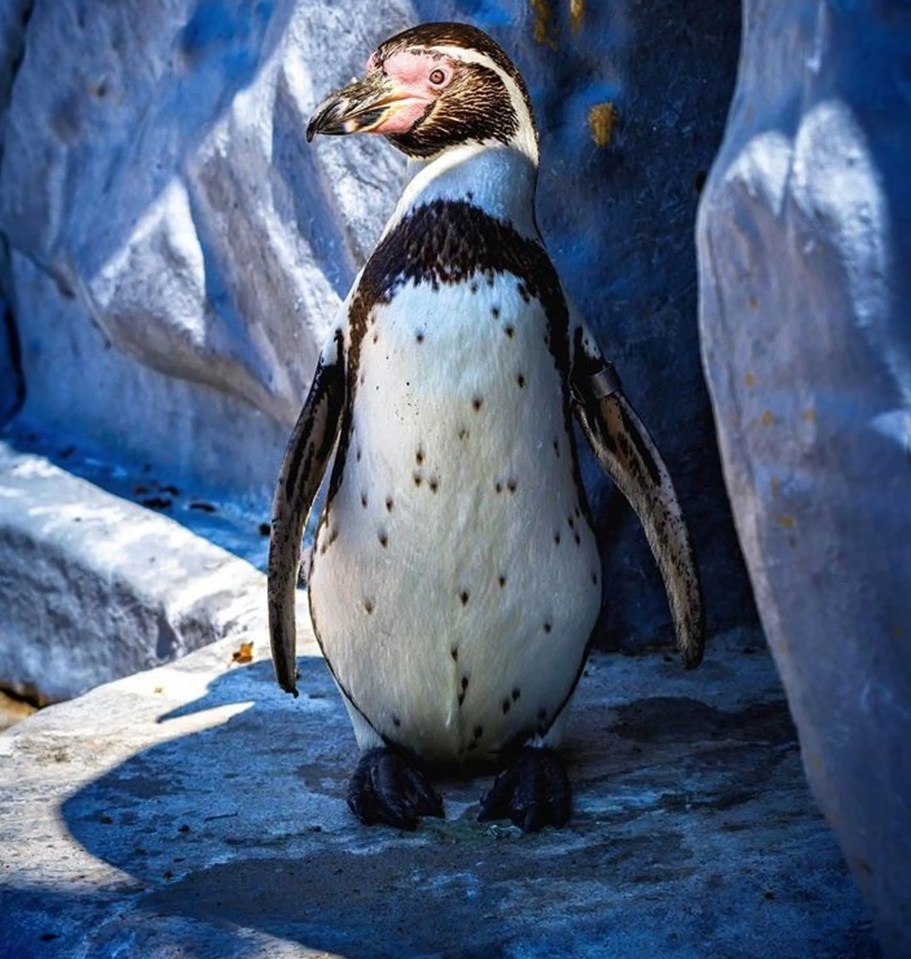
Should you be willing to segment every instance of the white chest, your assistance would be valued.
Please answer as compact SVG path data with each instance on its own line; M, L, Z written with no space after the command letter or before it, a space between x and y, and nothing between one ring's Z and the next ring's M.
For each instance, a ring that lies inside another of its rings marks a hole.
M342 477L319 530L310 578L311 607L317 632L339 684L376 732L432 759L491 758L509 740L549 724L571 688L601 601L597 548L578 501L560 377L547 343L548 323L539 302L527 298L517 277L477 275L464 285L402 287L391 303L376 307L361 344L351 430Z

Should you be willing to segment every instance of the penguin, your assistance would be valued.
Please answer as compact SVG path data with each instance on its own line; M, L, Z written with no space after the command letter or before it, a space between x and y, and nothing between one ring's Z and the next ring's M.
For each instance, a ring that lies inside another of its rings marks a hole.
M408 157L410 177L385 229L338 312L286 450L275 492L268 564L268 610L273 657L278 685L296 697L295 590L304 578L314 632L347 710L361 755L348 789L348 805L361 822L413 829L423 816L443 816L443 804L431 781L437 770L498 773L480 805L480 820L508 819L527 832L568 822L572 789L558 750L602 602L601 562L578 463L574 420L603 467L636 511L663 577L683 663L692 669L704 655L704 617L699 578L685 522L666 465L590 331L568 303L535 222L534 200L539 158L537 129L526 84L506 54L485 32L461 23L428 23L392 36L367 59L365 74L327 97L314 111L305 136L378 133ZM300 571L302 532L331 459L328 487L307 568Z

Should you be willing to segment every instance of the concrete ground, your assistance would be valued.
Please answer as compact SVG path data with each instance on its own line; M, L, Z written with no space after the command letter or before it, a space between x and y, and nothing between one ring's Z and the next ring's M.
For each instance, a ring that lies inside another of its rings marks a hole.
M687 674L662 650L635 657L596 653L580 686L566 749L576 790L574 819L564 830L524 836L508 824L477 824L478 798L491 779L442 782L447 820L426 822L413 834L358 826L345 807L345 785L357 756L346 716L312 638L301 640L301 699L283 696L274 684L262 629L219 641L177 662L98 687L78 699L42 710L0 736L0 954L4 959L126 957L149 959L254 959L338 955L348 959L594 957L774 957L778 959L843 959L879 956L866 915L832 837L807 793L792 725L772 664L758 635L734 633L715 639L700 670ZM233 661L242 641L254 641L252 663Z

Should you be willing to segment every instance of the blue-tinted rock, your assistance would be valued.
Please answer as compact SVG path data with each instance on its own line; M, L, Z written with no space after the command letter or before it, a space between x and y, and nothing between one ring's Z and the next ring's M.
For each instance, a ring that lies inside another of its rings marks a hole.
M568 291L588 316L670 464L704 564L709 617L713 625L749 618L751 605L722 487L698 356L693 225L698 188L720 138L737 56L738 8L729 1L690 6L684 18L676 2L557 5L510 0L467 4L444 0L388 0L381 7L359 0L342 9L290 0L253 4L232 0L171 0L163 5L129 0L111 5L37 3L28 27L26 56L15 76L0 183L0 225L11 246L9 296L15 312L26 392L22 422L113 459L151 464L173 476L265 514L287 432L307 387L321 338L400 190L403 161L386 143L366 137L303 143L305 117L323 95L359 71L375 43L419 19L471 19L498 38L528 78L542 130L543 161L539 197L540 222ZM602 634L615 643L669 639L669 619L659 577L633 516L590 460L585 465L605 552L609 588Z
M879 936L890 957L911 956L911 485L911 179L911 7L883 0L872 4L749 0L738 88L725 141L706 190L699 225L704 358L714 402L727 483L765 631L779 667L798 728L808 779L871 908Z

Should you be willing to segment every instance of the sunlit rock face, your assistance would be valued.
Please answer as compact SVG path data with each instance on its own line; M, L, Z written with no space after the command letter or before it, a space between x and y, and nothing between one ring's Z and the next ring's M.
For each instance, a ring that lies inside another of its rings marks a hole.
M718 626L750 618L751 601L726 503L698 352L693 224L699 191L721 135L733 84L739 37L739 6L729 0L689 5L684 17L677 2L556 3L359 0L340 6L291 0L173 0L154 4L133 0L101 6L84 2L36 3L26 30L26 55L14 71L0 186L0 227L9 244L7 294L13 307L26 394L18 425L142 466L268 515L268 504L284 442L307 388L322 338L401 190L404 161L386 142L368 137L302 139L306 121L317 100L357 73L378 41L420 20L468 19L493 33L527 76L543 137L538 218L569 295L588 317L671 466L703 563L710 624ZM615 642L651 642L671 636L661 583L635 519L590 459L583 464L604 548L608 589L601 635Z
M353 140L324 155L305 147L302 132L313 103L342 71L355 71L372 36L340 41L341 13L316 15L308 4L175 1L152 5L135 0L100 9L91 3L37 4L27 28L26 56L15 76L0 185L0 220L11 249L12 291L27 393L24 415L31 423L92 444L104 453L152 463L253 503L266 500L286 433L305 394L323 332L383 221L400 180L400 162L376 140ZM351 169L370 182L357 191ZM404 26L404 9L390 19Z
M739 81L726 138L705 192L699 223L704 361L713 399L727 484L761 615L797 721L807 775L873 912L877 931L890 956L911 956L911 614L911 182L911 61L911 8L902 3L845 3L748 0Z

